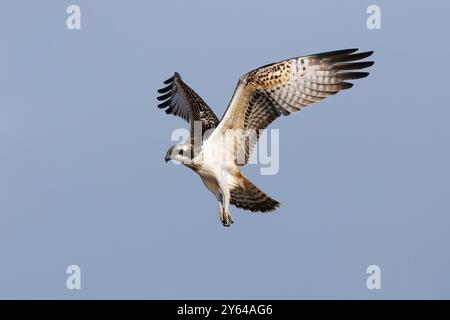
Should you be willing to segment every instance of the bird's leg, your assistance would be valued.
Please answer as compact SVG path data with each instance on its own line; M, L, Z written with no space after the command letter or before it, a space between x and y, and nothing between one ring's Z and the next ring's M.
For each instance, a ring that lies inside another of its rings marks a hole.
M224 186L221 186L220 191L221 196L222 204L221 203L222 208L220 216L222 224L227 227L229 227L233 222L233 221L229 207L230 205L230 192L228 188Z
M222 193L219 192L218 198L219 214L219 218L221 222L224 221L224 212L222 202L223 204L223 198Z

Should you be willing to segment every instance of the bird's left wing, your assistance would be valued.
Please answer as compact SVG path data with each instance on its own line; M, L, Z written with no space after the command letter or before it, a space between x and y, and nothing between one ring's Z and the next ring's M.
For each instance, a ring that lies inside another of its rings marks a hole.
M313 103L335 94L341 90L350 88L354 85L345 81L366 77L369 73L356 71L373 65L372 61L359 61L371 55L373 52L354 53L359 49L348 49L337 51L327 52L294 58L264 66L249 72L240 78L230 103L219 125L210 137L211 142L228 131L238 131L234 133L233 156L238 165L247 165L251 152L259 137L261 131L282 114L287 115Z

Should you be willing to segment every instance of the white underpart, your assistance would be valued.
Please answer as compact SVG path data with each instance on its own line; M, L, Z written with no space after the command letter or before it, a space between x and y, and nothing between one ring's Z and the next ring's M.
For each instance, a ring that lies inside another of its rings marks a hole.
M210 138L205 141L199 154L194 160L195 163L196 159L201 165L197 172L200 176L205 185L216 197L219 203L219 214L223 222L223 217L229 217L231 220L230 205L230 190L239 183L236 173L241 171L234 161L235 157L233 153L234 147L234 138L230 135L234 134L231 131L224 135L215 135L213 140Z

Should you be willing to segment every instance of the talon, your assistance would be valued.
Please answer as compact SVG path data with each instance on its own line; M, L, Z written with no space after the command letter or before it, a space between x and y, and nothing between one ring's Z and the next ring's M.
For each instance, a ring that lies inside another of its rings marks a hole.
M226 214L226 212L223 216L223 219L221 219L222 224L226 227L230 227L234 222L232 218L231 214Z

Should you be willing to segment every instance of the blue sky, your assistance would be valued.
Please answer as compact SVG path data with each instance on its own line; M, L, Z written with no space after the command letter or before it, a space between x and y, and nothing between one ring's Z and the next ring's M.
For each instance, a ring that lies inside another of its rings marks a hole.
M449 217L450 164L447 90L450 46L445 39L448 3L375 2L381 7L382 30L368 30L366 25L368 1L214 1L91 1L79 0L82 30L66 29L66 9L73 1L6 1L0 13L0 164L0 298L139 298L220 298L331 299L450 298ZM244 170L247 177L282 204L274 214L254 214L232 208L235 224L228 230L218 222L216 201L192 171L163 162L173 129L187 126L181 119L168 116L156 108L156 90L175 70L207 101L219 117L223 114L239 76L256 67L285 58L351 47L376 51L370 77L357 81L355 87L271 125L280 130L280 171L274 176L261 176L255 165ZM66 289L66 267L73 264L81 266L82 290ZM381 266L382 290L366 289L366 267L373 264Z

